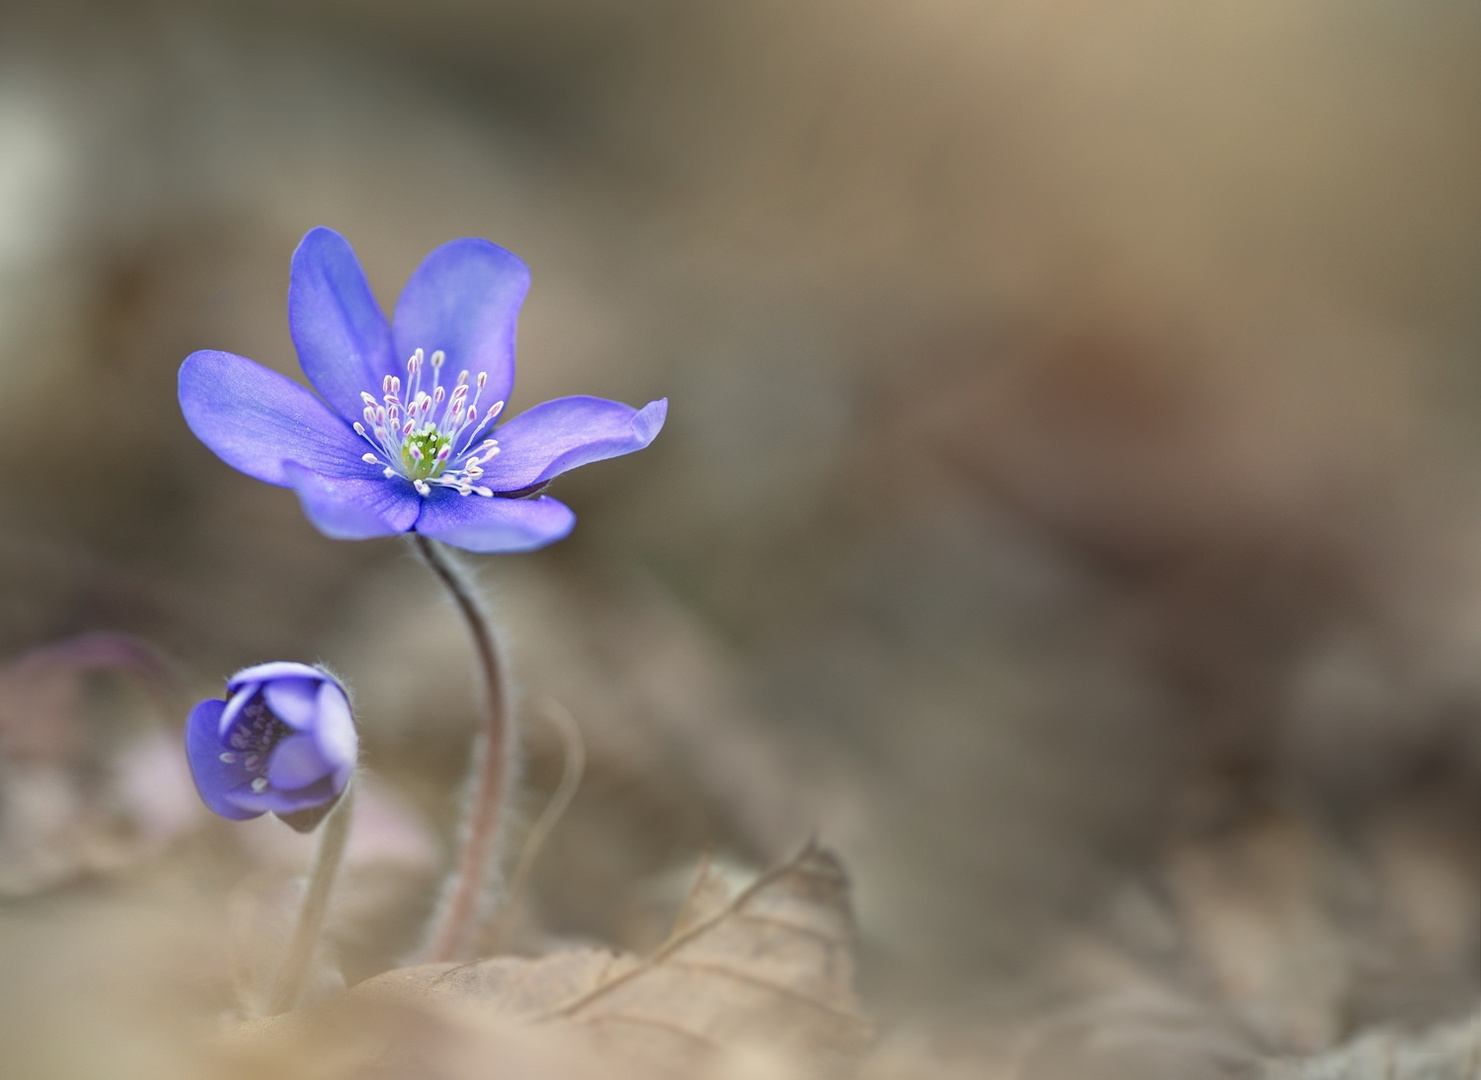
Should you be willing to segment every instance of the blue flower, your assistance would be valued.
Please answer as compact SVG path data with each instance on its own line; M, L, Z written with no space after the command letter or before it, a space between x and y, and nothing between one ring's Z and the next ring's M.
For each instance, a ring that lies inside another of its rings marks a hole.
M186 748L192 774L203 801L214 813L232 820L247 820L271 811L300 831L312 829L342 795L357 764L358 738L347 696L339 682L322 669L294 662L273 662L243 669L226 682L227 698L202 701L192 711L186 723Z
M304 372L321 397L244 357L217 351L196 351L180 367L179 398L188 427L222 460L253 477L295 490L309 519L330 538L361 539L414 531L460 548L484 553L534 550L568 535L576 520L567 505L540 493L551 479L576 466L642 449L654 439L666 418L666 398L638 410L617 402L582 395L546 401L495 428L513 384L516 319L529 285L529 270L515 255L485 240L456 239L432 252L411 276L388 323L377 304L350 245L335 231L318 227L305 235L292 260L288 307L290 329Z

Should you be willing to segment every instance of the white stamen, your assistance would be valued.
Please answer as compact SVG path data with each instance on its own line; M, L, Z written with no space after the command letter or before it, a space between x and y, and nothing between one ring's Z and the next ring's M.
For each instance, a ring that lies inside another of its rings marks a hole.
M489 374L462 369L451 387L443 386L439 377L447 357L441 349L428 354L417 348L406 361L406 381L395 375L383 376L381 400L362 392L365 422L352 424L355 431L375 452L361 455L365 463L381 466L382 475L390 480L400 476L410 481L420 496L430 495L434 486L447 487L460 493L492 497L494 491L476 483L484 474L483 465L500 451L496 439L483 437L506 404L502 399L480 413L479 397L488 384ZM431 367L430 387L424 388L423 375Z

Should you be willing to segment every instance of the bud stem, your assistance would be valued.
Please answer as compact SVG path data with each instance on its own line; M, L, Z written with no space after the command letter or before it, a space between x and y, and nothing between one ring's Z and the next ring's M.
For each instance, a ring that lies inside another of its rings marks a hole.
M485 685L485 727L475 752L471 790L460 831L459 858L433 921L424 958L431 963L456 960L470 938L479 913L480 899L490 877L508 784L512 727L506 723L508 703L493 629L482 608L472 583L450 553L437 542L414 532L410 537L413 548L449 592L470 630Z
M353 776L323 824L290 946L278 974L268 1006L268 1016L290 1011L296 1005L322 930L332 887L345 850L350 828L355 790Z

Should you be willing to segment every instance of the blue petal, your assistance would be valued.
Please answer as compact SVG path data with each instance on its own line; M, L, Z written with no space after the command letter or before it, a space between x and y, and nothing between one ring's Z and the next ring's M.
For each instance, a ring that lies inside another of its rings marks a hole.
M481 371L489 377L481 402L483 408L508 398L513 385L516 319L530 282L528 267L512 253L486 240L469 238L453 241L433 251L415 271L399 297L393 320L393 339L398 362L402 364L419 347L429 356L438 349L445 353L444 383L453 382L458 372L467 368L474 380Z
M301 732L312 729L317 717L317 694L323 680L319 678L279 678L266 683L263 688L265 702L272 713L289 726Z
M288 306L289 327L304 372L317 390L345 419L358 419L364 407L359 394L366 390L379 400L384 376L398 371L390 330L348 242L335 231L322 227L311 230L301 241L292 259Z
M639 411L621 403L593 397L577 396L552 400L536 406L507 422L495 432L500 452L485 465L481 482L497 491L517 491L543 482L580 465L633 452L649 445L662 427L666 416L667 399L652 402Z
M459 548L478 553L511 553L535 550L567 536L575 524L575 515L566 505L552 498L518 499L489 498L476 495L463 496L445 488L437 488L425 501L415 531Z
M179 374L179 401L188 426L202 442L228 464L257 479L281 486L289 484L284 465L289 461L331 476L364 474L371 468L361 459L367 445L320 400L304 387L246 358L218 351L195 352L183 362Z
M417 519L421 501L408 481L401 478L387 479L380 475L352 477L334 477L290 464L284 467L286 479L299 496L304 513L320 531L330 538L356 540L399 534L410 530Z
M334 781L341 790L348 782L358 759L358 737L348 699L339 684L327 680L319 688L317 704L317 722L312 733L324 758L334 766Z
M218 733L220 740L224 743L229 739L245 706L249 703L260 687L260 683L250 682L239 682L232 690L232 694L218 718Z
M228 679L226 685L228 691L234 691L249 682L262 683L281 678L290 678L327 679L327 674L318 668L297 662L277 661L250 666L239 671Z
M268 763L267 777L272 787L281 790L299 790L335 772L334 764L326 760L313 737L305 734L286 737L275 746Z
M185 732L187 756L197 789L203 801L214 813L232 820L245 820L259 816L264 811L244 809L226 797L228 791L250 781L250 775L240 762L228 763L220 760L224 749L219 733L219 720L226 703L219 699L208 699L195 706L186 722Z
M322 806L337 799L342 792L342 788L336 789L333 777L325 777L304 788L286 791L278 790L270 786L260 792L254 792L249 785L228 792L226 797L238 810L254 817L266 812L272 812L282 815Z

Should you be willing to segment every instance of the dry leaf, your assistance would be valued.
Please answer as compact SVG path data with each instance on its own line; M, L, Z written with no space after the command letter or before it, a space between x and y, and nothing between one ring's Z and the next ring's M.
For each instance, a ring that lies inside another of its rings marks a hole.
M1383 1030L1373 1031L1337 1049L1308 1058L1277 1063L1264 1072L1265 1080L1472 1080L1481 1075L1481 1014L1476 1014L1469 1021L1441 1027L1420 1035L1403 1035Z
M435 1039L438 1069L452 1070L447 1055L487 1061L468 1047L476 1045L498 1054L511 1040L539 1062L542 1047L563 1061L561 1076L590 1069L602 1077L712 1074L741 1057L771 1075L819 1075L851 1063L869 1040L869 1026L861 1014L852 987L852 921L846 876L832 854L810 845L798 857L764 875L732 898L719 893L716 876L705 866L673 935L646 959L595 949L565 951L537 959L498 958L460 966L434 965L392 971L363 983L331 1006L244 1025L229 1036L228 1047L257 1061L282 1056L302 1060L299 1044L320 1042L334 1031L334 1075L353 1075L358 1068L404 1058L427 1028L395 1023L393 1036L383 1037L384 1023L359 1024L352 1018L423 1012L429 1025L455 1034ZM344 1042L346 1030L359 1032L354 1046Z
M1268 1044L1310 1054L1331 1045L1339 1035L1342 1007L1351 982L1351 962L1329 902L1330 883L1329 854L1307 823L1292 817L1276 816L1244 826L1219 839L1185 844L1172 852L1166 872L1193 948L1211 976L1220 994Z

